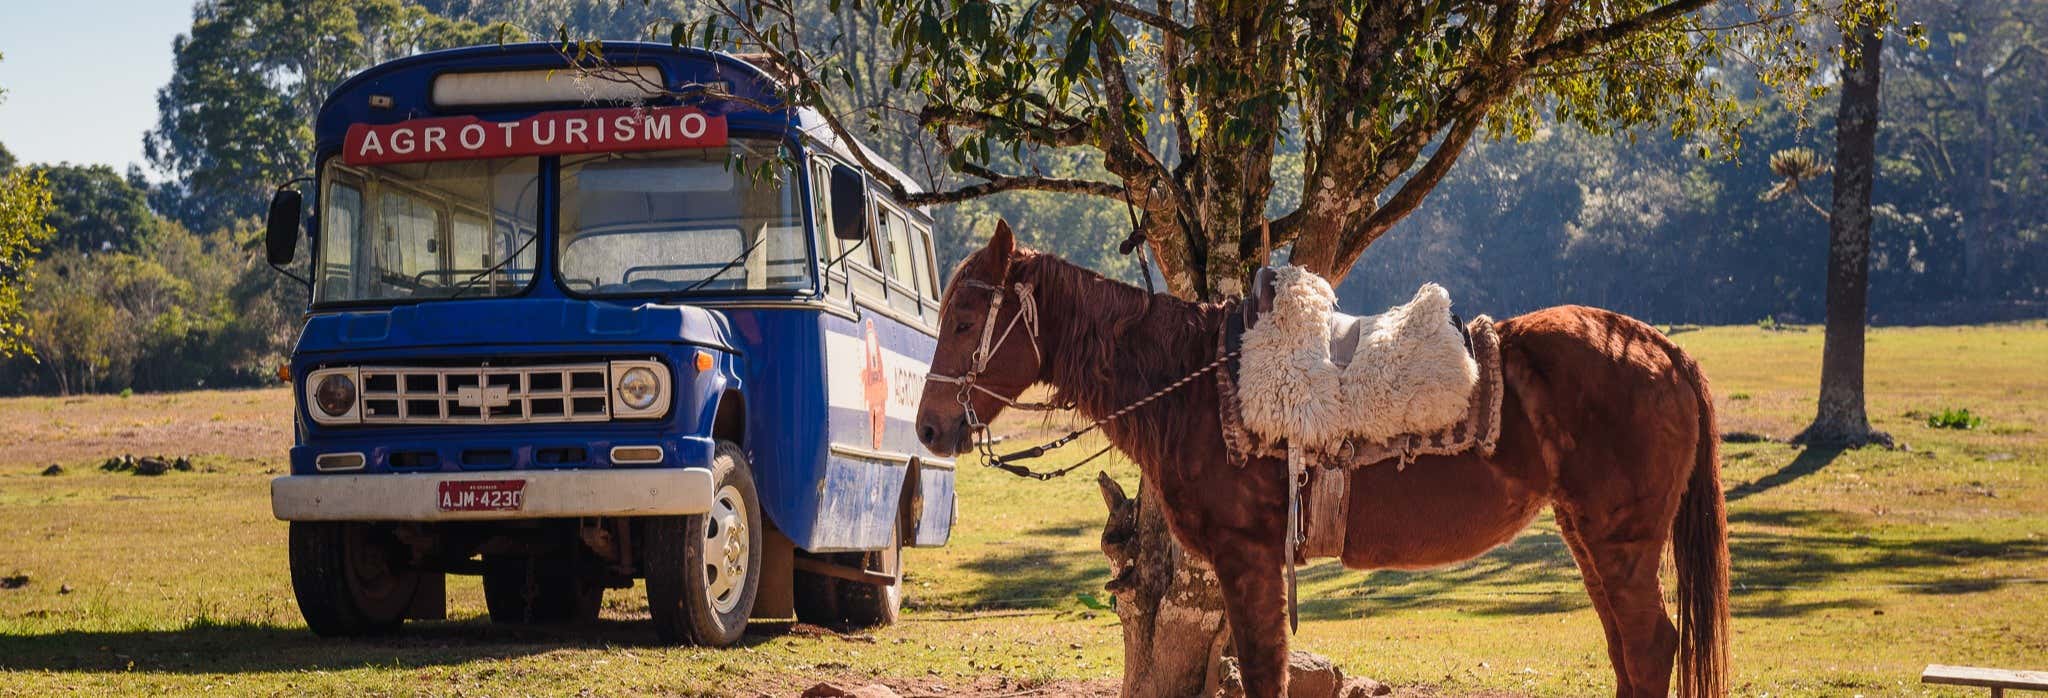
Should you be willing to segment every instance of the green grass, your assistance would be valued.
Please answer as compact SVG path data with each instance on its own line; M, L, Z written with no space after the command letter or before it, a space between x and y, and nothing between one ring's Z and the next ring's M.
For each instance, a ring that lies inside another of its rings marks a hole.
M285 526L269 518L266 489L290 437L285 393L262 391L0 400L0 575L29 574L28 587L0 591L0 693L462 694L792 694L817 680L882 681L937 695L965 689L1113 692L1121 641L1113 614L1089 606L1108 574L1096 541L1104 510L1088 476L1036 483L969 466L961 470L958 526L951 546L909 552L907 622L854 639L767 627L738 649L716 651L657 647L639 590L608 595L604 624L579 630L506 630L486 625L477 581L453 577L449 622L416 624L393 640L323 641L306 634L290 595L284 556ZM1723 431L1740 435L1724 447L1735 573L1734 682L1739 696L1980 695L1918 685L1918 669L1931 662L2043 669L2048 652L2048 432L2048 324L1878 330L1869 337L1870 416L1911 451L1803 449L1781 443L1812 415L1822 334L1733 327L1684 332L1675 339L1702 359L1719 395ZM1302 569L1303 626L1296 644L1413 693L1582 696L1612 691L1601 634L1569 556L1545 516L1522 537L1478 560L1428 572L1351 572L1325 561ZM98 472L98 461L119 453L193 455L199 471L152 478ZM1986 421L1971 431L1928 427L1929 413L1962 406ZM1121 461L1107 469L1130 486L1136 471ZM37 475L53 461L69 470L57 478Z

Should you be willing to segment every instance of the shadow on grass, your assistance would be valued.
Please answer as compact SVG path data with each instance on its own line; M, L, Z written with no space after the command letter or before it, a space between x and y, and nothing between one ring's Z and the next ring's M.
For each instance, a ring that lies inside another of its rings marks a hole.
M154 672L190 674L347 670L361 668L398 668L456 665L474 661L517 658L567 649L605 649L623 647L661 647L650 625L644 621L601 621L593 624L550 628L493 625L481 619L462 621L409 622L400 632L382 637L342 639L317 637L303 627L247 623L196 623L180 630L70 631L0 636L0 670L66 672ZM788 632L790 623L753 623L737 647L755 646Z
M1789 463L1781 469L1755 481L1742 484L1728 491L1725 496L1730 503L1774 489L1816 472L1835 460L1845 450L1838 447L1825 447L1811 446L1805 448Z
M1839 609L1871 608L1883 597L1900 593L1958 595L1996 591L2018 582L2024 575L1954 578L1951 572L1992 559L2023 569L2048 560L2048 540L1939 536L1873 538L1853 531L1869 529L1869 522L1853 513L1781 509L1731 511L1730 542L1734 614L1744 617L1783 618ZM1529 532L1476 559L1437 570L1360 572L1346 569L1330 560L1299 570L1304 593L1300 613L1305 620L1343 620L1392 611L1447 611L1480 616L1507 616L1571 611L1591 607L1575 563L1561 538L1552 533Z
M1066 551L1042 547L1029 547L1014 551L992 554L963 564L964 569L983 575L979 584L958 594L949 594L923 607L951 610L1006 609L1037 609L1060 607L1083 593L1106 599L1103 586L1109 579L1108 559L1094 549ZM1071 535L1094 537L1096 528L1076 527ZM1042 529L1034 535L1047 535Z

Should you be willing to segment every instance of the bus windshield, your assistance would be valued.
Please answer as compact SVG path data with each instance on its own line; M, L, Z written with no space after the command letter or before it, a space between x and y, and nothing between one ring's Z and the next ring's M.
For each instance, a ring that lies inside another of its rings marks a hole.
M799 183L779 140L735 138L726 146L639 153L565 157L562 164L561 205L558 264L561 280L571 293L599 296L676 294L687 292L776 291L805 289L811 285L811 267Z
M327 164L322 183L315 303L333 303L515 295L528 288L534 273L538 160L533 158L462 160L362 167L346 166L337 157Z

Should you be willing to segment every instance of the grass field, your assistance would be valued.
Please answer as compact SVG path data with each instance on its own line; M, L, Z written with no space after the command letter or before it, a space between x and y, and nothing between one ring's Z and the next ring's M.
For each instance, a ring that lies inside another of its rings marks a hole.
M951 546L907 553L909 612L901 625L850 638L780 625L761 629L740 648L718 651L656 647L640 590L608 595L603 624L572 630L508 630L487 625L475 578L452 578L450 622L415 624L393 640L321 641L305 632L287 584L284 525L269 517L266 481L280 470L290 435L287 392L274 390L0 400L0 576L27 574L27 585L0 591L0 694L88 693L381 694L792 694L817 680L884 681L909 693L944 694L967 687L1036 695L1113 692L1121 642L1113 614L1091 608L1108 573L1096 542L1104 511L1088 476L1037 484L969 466L961 470L958 525ZM1735 571L1734 685L1745 696L1981 695L1919 686L1916 674L1928 662L2048 669L2048 323L1988 327L1876 329L1869 340L1870 414L1911 450L1826 451L1782 444L1812 413L1822 333L1715 327L1675 337L1704 362L1721 406ZM1513 543L1471 562L1425 573L1347 572L1328 562L1304 568L1302 646L1414 694L1597 695L1612 691L1600 630L1568 554L1546 516ZM151 478L98 472L98 461L119 453L193 455L198 469ZM1972 431L1929 428L1927 413L1966 407L1985 421ZM1129 486L1137 477L1128 463L1107 466ZM52 462L68 470L59 477L38 474Z

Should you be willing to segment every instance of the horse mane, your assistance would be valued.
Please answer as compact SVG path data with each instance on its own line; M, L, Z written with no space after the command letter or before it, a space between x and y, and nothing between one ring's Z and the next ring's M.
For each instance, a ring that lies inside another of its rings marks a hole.
M1031 253L1016 262L1011 280L1032 283L1041 309L1044 360L1039 380L1054 387L1056 402L1071 404L1088 419L1100 418L1190 374L1213 359L1222 310L1218 305L1193 303L1164 294L1154 294L1046 253ZM1111 442L1142 464L1162 465L1191 444L1190 433L1203 415L1215 415L1215 382L1201 380L1166 394L1103 427Z

